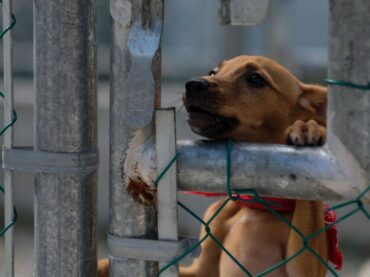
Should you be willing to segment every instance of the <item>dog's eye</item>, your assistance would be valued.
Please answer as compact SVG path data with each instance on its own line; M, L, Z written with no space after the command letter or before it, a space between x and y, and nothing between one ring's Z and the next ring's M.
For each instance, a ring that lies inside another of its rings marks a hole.
M208 75L211 76L215 76L216 75L216 71L214 70L212 70L208 72Z
M262 87L266 85L267 83L263 77L260 74L256 73L252 73L247 79L248 83L255 87Z

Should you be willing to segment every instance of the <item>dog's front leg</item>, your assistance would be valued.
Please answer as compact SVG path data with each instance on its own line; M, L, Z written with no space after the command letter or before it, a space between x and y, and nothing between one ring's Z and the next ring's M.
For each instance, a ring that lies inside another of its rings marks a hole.
M293 225L300 230L302 235L307 236L325 226L324 217L324 210L323 203L319 201L313 201L297 200L292 220ZM320 125L314 120L310 120L306 122L299 120L285 130L286 141L288 145L303 146L319 146L325 144L326 140L326 128ZM309 250L305 250L302 254L287 263L287 272L289 276L316 277L323 277L326 273L326 268ZM319 235L309 240L308 245L321 256L324 261L328 261L328 251L326 233L325 231ZM288 240L286 258L296 254L304 247L303 239L295 230L291 229Z
M292 220L292 224L299 229L304 236L307 236L324 227L325 226L323 210L324 211L323 203L319 201L312 201L298 200L296 205ZM286 267L288 275L292 277L298 276L303 277L324 277L327 271L325 267L309 250L305 250L304 252L292 260L288 262ZM319 235L309 240L308 244L326 263L328 259L328 252L326 232L324 232ZM295 230L291 229L288 240L287 247L286 258L294 255L301 250L304 246L302 238Z

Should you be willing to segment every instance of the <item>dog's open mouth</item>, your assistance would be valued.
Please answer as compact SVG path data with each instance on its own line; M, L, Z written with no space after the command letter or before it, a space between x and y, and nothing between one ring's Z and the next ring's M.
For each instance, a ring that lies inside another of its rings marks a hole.
M225 117L218 114L207 111L202 109L198 107L191 106L186 108L189 114L189 118L188 122L193 132L206 137L214 139L221 138L227 138L227 133L234 129L238 125L239 121L235 118L231 117Z

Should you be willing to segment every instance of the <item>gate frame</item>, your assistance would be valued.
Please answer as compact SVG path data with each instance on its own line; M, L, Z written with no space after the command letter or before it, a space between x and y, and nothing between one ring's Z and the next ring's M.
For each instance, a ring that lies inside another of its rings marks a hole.
M151 276L156 269L154 263L135 259L126 252L117 257L113 255L118 250L112 240L133 240L137 238L156 239L155 210L150 205L145 207L145 201L137 201L135 195L142 196L144 191L132 191L132 180L140 180L143 188L150 188L156 178L155 154L152 123L139 125L134 123L142 120L137 118L132 122L132 109L136 111L136 116L141 116L139 110L125 105L125 99L129 99L141 93L140 88L145 84L138 84L138 87L127 85L131 81L126 77L136 70L129 65L136 59L146 66L145 73L135 72L142 82L146 81L157 99L150 109L143 111L142 117L147 119L149 111L152 118L154 107L159 107L159 64L160 44L157 51L137 56L130 51L135 48L129 38L134 35L141 37L136 40L146 41L150 45L161 38L158 31L153 39L153 26L163 20L162 13L158 13L158 17L152 18L148 16L137 32L137 18L149 15L158 8L162 11L162 0L144 1L110 0L111 7L113 38L111 46L112 53L111 68L112 77L111 84L111 140L110 217L110 224L108 240L111 276ZM329 86L328 123L328 144L321 149L295 149L287 146L261 145L252 145L244 143L236 143L232 155L233 160L232 181L235 189L254 187L258 193L280 197L292 197L304 199L329 200L336 200L353 198L366 188L370 173L370 157L367 153L370 143L370 95L352 88L336 86ZM370 13L370 4L365 0L361 0L354 3L350 0L330 1L330 56L328 74L330 78L364 84L370 81L370 65L365 63L370 59L370 51L364 50L364 45L370 45L370 38L363 35L370 33L370 24L365 24ZM225 170L226 160L224 146L219 143L194 142L187 141L176 144L183 149L177 163L178 189L216 192L224 191ZM351 20L358 22L356 31L351 30ZM292 168L286 169L286 161L291 161ZM365 202L370 202L370 194L363 197ZM146 78L149 68L153 77ZM238 0L226 0L222 2L238 2ZM353 137L360 138L361 142L357 142ZM244 184L247 176L249 184ZM127 110L118 111L122 107ZM343 121L348 129L344 128ZM155 193L151 191L153 198Z

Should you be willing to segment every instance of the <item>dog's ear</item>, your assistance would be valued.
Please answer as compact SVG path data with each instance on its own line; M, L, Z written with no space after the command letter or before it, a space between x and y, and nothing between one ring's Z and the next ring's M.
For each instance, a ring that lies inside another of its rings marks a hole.
M317 85L313 85L301 84L301 94L299 95L298 102L301 107L307 111L318 117L326 117L327 103L327 89L324 87Z

